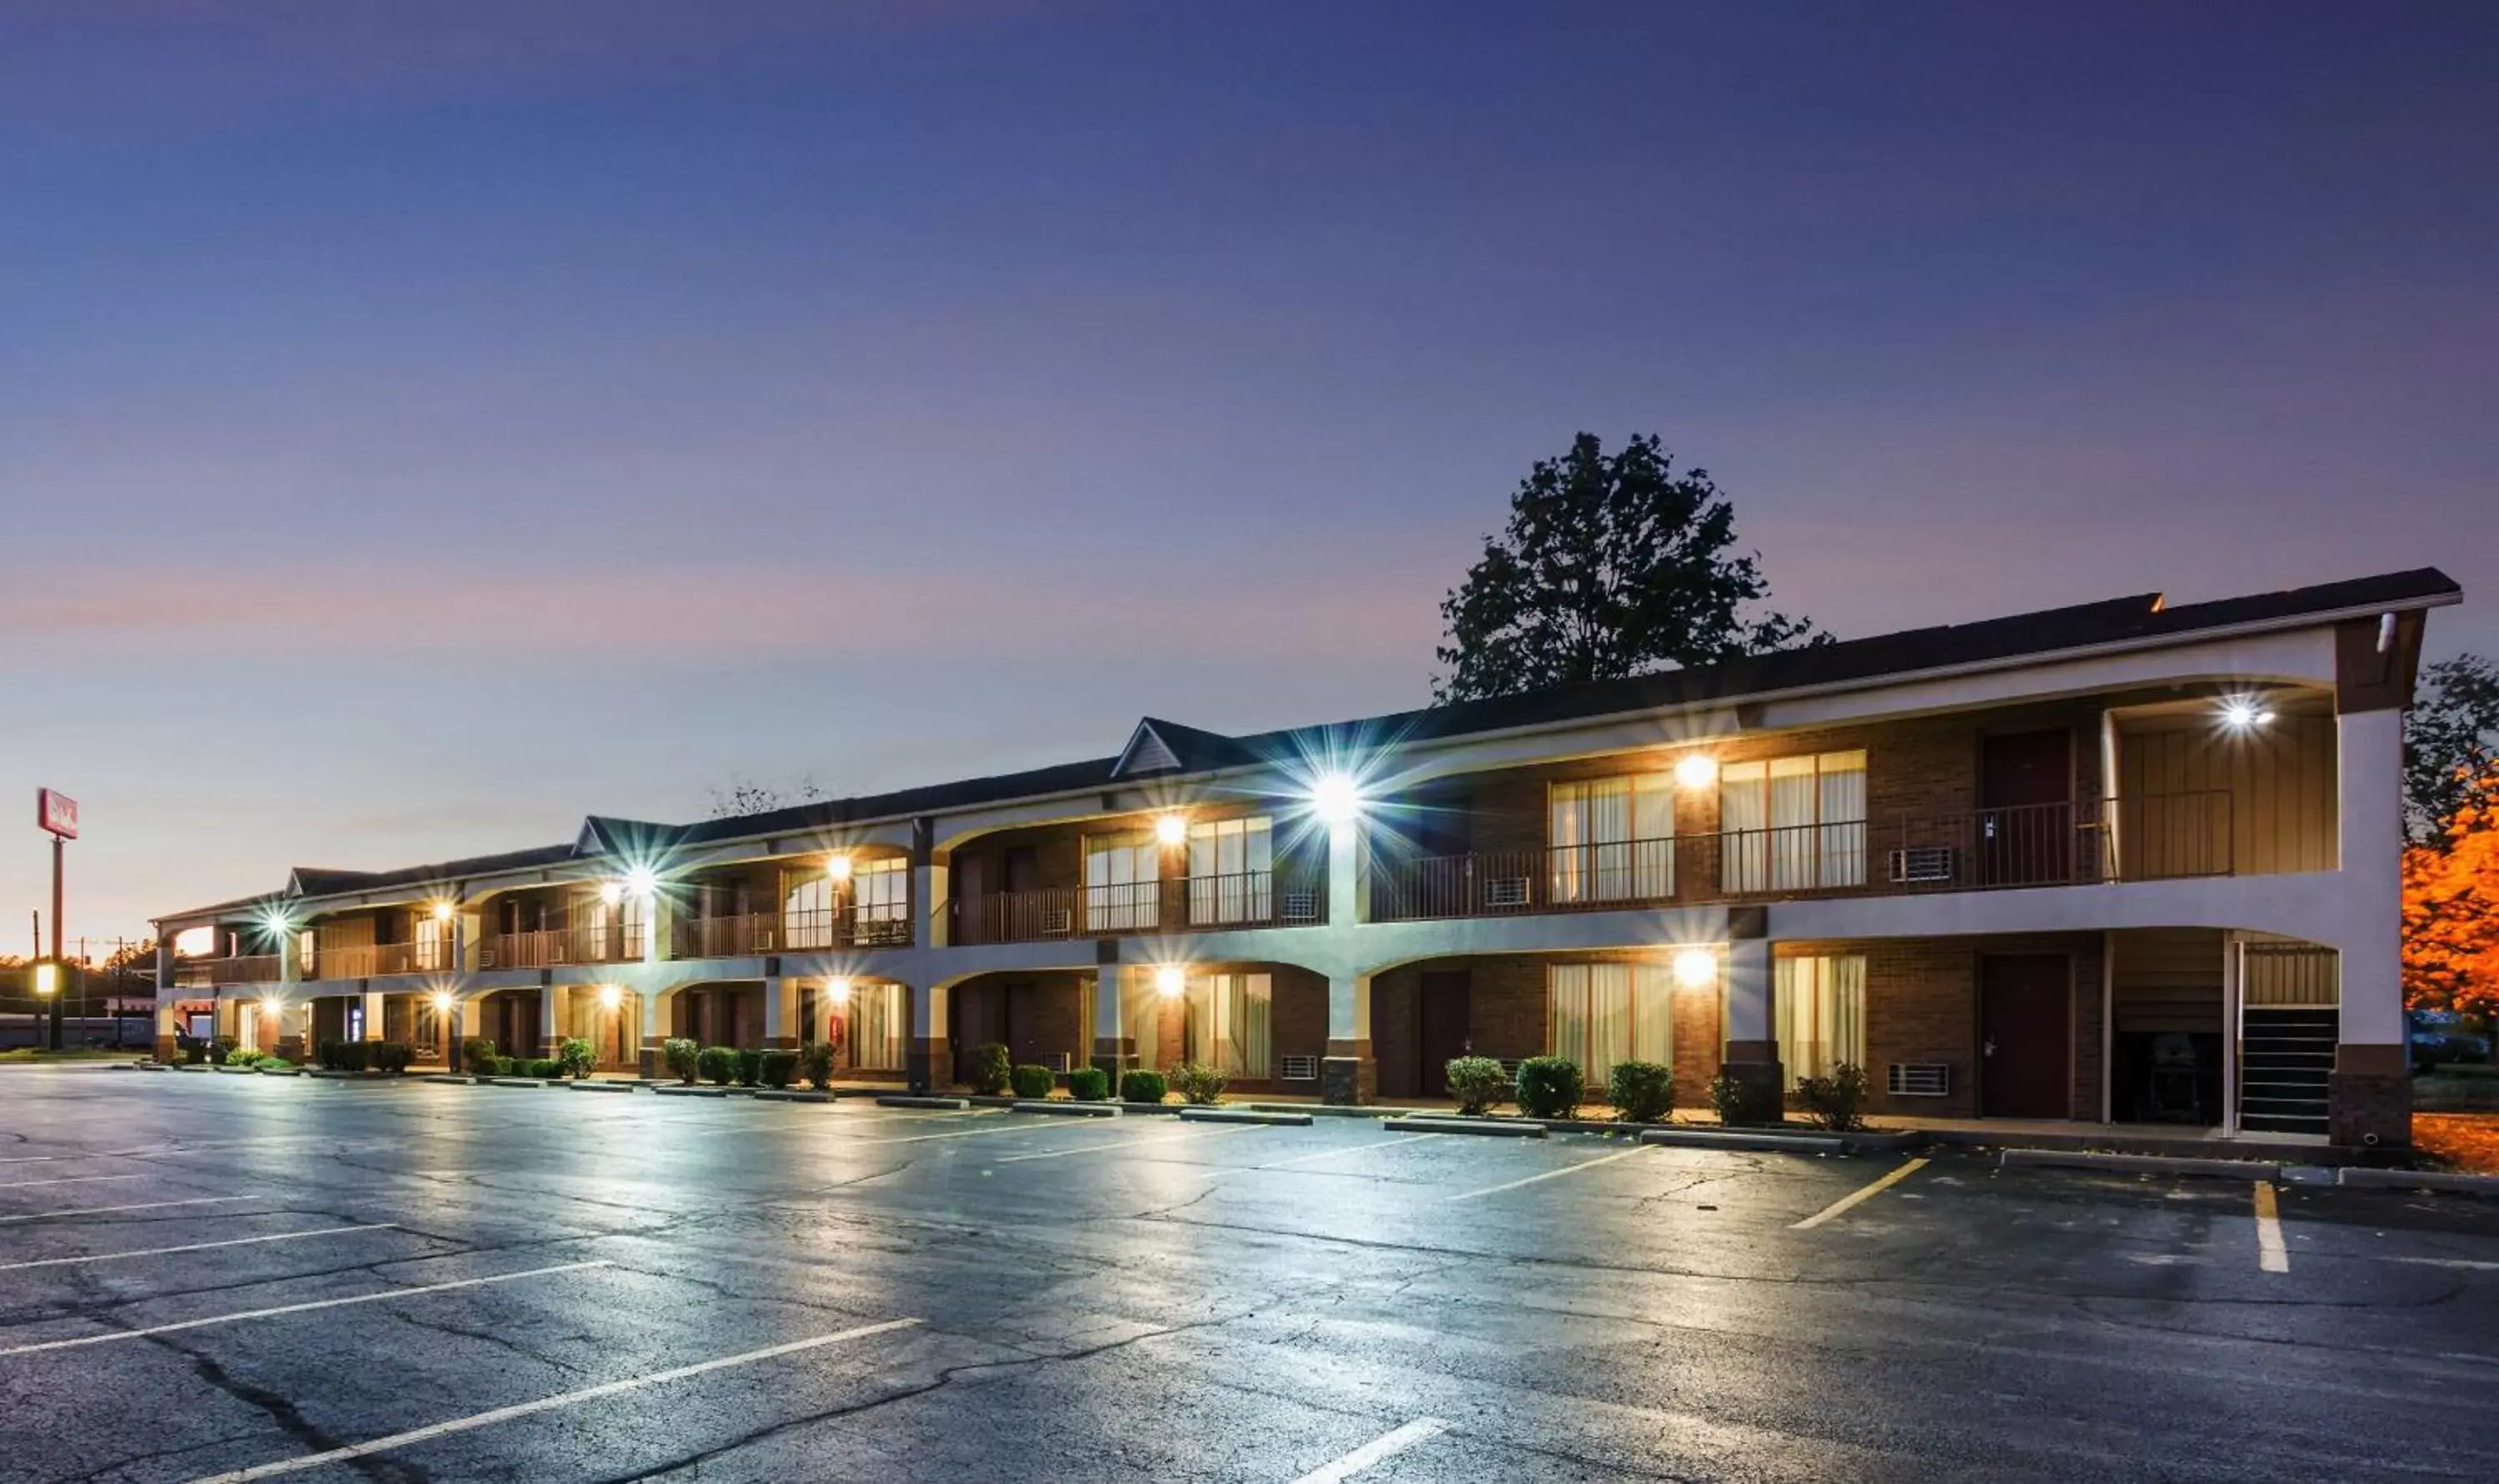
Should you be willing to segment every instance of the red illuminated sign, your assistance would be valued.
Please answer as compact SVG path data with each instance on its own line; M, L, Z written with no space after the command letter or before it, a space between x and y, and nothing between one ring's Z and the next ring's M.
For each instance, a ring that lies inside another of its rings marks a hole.
M38 789L38 826L65 840L78 838L79 806L73 798L50 789Z

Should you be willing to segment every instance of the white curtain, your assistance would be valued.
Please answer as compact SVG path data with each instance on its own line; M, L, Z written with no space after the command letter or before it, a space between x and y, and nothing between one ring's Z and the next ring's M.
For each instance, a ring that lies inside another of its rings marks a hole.
M1775 960L1773 1020L1787 1084L1792 1088L1801 1077L1827 1077L1841 1063L1865 1067L1865 999L1866 960L1861 954L1824 957L1785 957Z
M1665 965L1639 964L1632 968L1632 1058L1672 1066L1672 1022L1673 985L1671 973Z
M1164 1064L1160 1051L1160 1030L1163 1001L1157 989L1148 982L1149 976L1138 972L1125 972L1120 979L1121 1019L1123 1032L1133 1044L1136 1069L1148 1071L1160 1070Z
M1817 886L1818 838L1813 827L1817 819L1818 790L1813 757L1773 758L1769 769L1771 883L1773 889L1796 889Z
M1722 887L1732 891L1791 890L1864 885L1866 878L1866 754L1862 750L1729 764L1721 769Z
M1721 769L1720 826L1722 834L1721 885L1728 891L1752 892L1767 889L1769 880L1768 828L1769 809L1766 764L1761 762L1729 763Z
M1190 920L1194 923L1263 921L1272 918L1272 823L1267 817L1197 823L1189 830Z
M860 937L879 936L878 925L906 922L909 913L909 874L906 861L895 858L857 863L852 882L854 918Z
M849 1025L851 1065L860 1070L902 1071L906 1063L907 1022L906 991L903 985L888 984L855 984L850 1002Z
M1087 840L1087 924L1088 931L1111 931L1152 928L1157 925L1159 893L1159 849L1149 839L1126 835Z
M1603 1090L1616 1061L1633 1058L1633 965L1623 963L1555 964L1548 967L1550 1053L1570 1059L1579 1067L1586 1087Z
M1227 1078L1263 1080L1272 1076L1271 1038L1272 977L1267 974L1218 974L1195 977L1190 983L1187 1012L1192 1051L1196 1059L1217 1066Z
M1821 885L1825 887L1863 887L1866 880L1866 755L1863 751L1823 755L1817 759L1820 784L1819 818L1821 824Z
M1672 895L1672 796L1671 777L1664 774L1640 774L1551 786L1548 794L1548 836L1552 900L1562 903L1660 898Z

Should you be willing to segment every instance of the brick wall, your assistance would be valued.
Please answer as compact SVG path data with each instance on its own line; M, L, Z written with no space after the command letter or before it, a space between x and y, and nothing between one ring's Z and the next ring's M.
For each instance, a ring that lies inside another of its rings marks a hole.
M1571 955L1486 955L1425 961L1377 975L1372 990L1374 1054L1379 1063L1380 1096L1387 1098L1419 1096L1420 1076L1416 1001L1424 973L1462 972L1470 977L1469 1035L1474 1054L1510 1061L1546 1053L1549 1048L1547 968L1553 962L1659 962L1655 952L1626 952ZM1702 1106L1721 1059L1721 1010L1715 986L1700 991L1676 990L1673 1009L1673 1054L1677 1106Z

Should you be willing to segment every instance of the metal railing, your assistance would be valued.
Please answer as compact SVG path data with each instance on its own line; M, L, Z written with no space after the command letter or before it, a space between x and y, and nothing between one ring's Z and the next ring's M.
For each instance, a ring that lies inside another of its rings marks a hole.
M221 985L276 983L281 979L280 959L276 953L210 959L178 959L175 968L175 984L179 987L209 987Z
M1874 822L1848 822L1375 862L1372 878L1372 919L1382 921L1534 914L1813 896L1885 895L2078 885L2232 874L2231 799L2226 790L2188 793L2007 807Z
M730 957L876 947L907 946L912 940L911 907L908 901L879 904L852 904L828 908L701 918L679 918L673 925L671 953L676 958Z
M479 969L526 969L576 964L637 962L645 957L649 927L643 923L607 923L489 935L479 944Z
M954 941L964 944L1005 943L1183 930L1306 925L1324 921L1327 911L1324 870L1286 865L1266 871L1164 878L1150 882L990 893L954 903Z
M452 952L447 941L410 942L383 944L335 944L320 941L301 972L304 979L343 980L407 974L446 972L452 968Z

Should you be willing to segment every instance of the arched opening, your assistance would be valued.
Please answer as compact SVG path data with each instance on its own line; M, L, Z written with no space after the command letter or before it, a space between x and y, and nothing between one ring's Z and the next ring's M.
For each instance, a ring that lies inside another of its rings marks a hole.
M1190 1062L1215 1066L1234 1091L1315 1095L1327 1048L1328 984L1326 977L1296 965L1263 961L1132 967L1120 976L1120 1021L1123 1067L1168 1072Z

